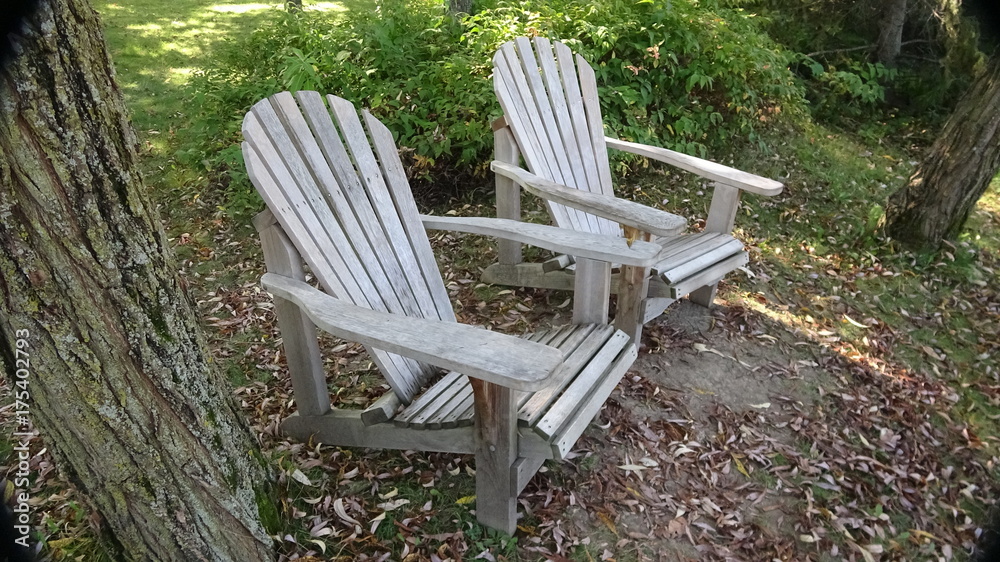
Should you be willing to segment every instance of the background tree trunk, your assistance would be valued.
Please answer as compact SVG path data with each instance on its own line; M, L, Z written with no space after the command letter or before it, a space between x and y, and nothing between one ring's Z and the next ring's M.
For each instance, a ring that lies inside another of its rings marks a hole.
M465 13L466 14L471 14L473 7L473 0L448 0L448 9L450 13L455 14Z
M902 33L906 18L907 10L907 0L886 0L883 6L883 12L879 27L879 35L876 52L877 60L887 66L895 66L897 58L901 51Z
M15 373L14 339L24 335L30 355L30 418L53 453L61 470L75 482L104 518L126 560L273 560L271 541L259 521L259 506L269 507L269 479L257 445L223 379L212 369L193 307L182 291L164 236L136 166L136 142L113 72L96 14L84 0L44 0L13 39L14 56L0 72L0 356L9 376Z
M1000 169L1000 53L990 58L987 67L974 82L946 123L942 132L906 186L890 196L886 214L887 230L892 237L911 248L939 248L943 239L956 237L976 204Z

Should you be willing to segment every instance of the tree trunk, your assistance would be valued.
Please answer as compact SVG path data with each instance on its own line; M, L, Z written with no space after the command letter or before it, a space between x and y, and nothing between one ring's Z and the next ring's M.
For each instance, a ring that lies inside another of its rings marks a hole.
M25 380L30 396L26 417L37 428L60 468L89 499L115 537L122 559L240 561L273 560L272 543L259 521L260 509L274 509L269 500L270 479L256 443L224 380L212 367L193 307L184 294L157 217L137 168L136 142L109 59L97 15L84 0L43 0L12 39L14 57L0 70L0 358L10 379Z
M471 14L473 7L473 0L448 0L448 9L450 13L455 14L465 13L466 14Z
M876 52L877 61L891 67L896 65L896 59L901 52L902 33L905 22L907 10L907 0L886 0L879 28L879 35Z
M1000 169L1000 53L990 58L986 69L977 77L969 91L961 99L925 158L921 163L907 185L890 196L886 214L887 230L890 235L908 247L938 249L943 239L956 237L976 204Z

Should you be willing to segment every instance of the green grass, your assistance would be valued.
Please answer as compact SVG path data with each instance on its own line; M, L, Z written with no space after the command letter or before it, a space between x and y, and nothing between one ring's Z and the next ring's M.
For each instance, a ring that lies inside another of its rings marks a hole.
M250 2L235 0L137 0L113 2L98 0L93 5L101 16L110 53L116 69L118 83L124 93L140 143L141 167L147 184L156 199L164 204L161 209L167 224L168 235L175 237L190 229L190 223L218 216L218 188L200 167L180 163L175 153L193 139L190 77L212 57L213 50L222 44L248 34L260 24L283 9L283 2L266 1ZM351 9L366 9L372 4L365 0L341 0L337 2L317 2L305 0L306 9L341 13Z

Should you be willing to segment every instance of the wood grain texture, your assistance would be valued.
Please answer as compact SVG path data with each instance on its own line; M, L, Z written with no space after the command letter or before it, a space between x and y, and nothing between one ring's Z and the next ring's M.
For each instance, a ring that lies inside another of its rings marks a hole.
M421 219L426 228L436 230L444 230L478 234L513 240L556 252L570 254L579 257L611 263L626 263L632 265L649 266L655 263L662 248L650 242L637 242L630 245L622 238L565 229L553 226L497 218L437 216L422 215Z
M429 451L462 454L474 453L476 449L476 436L472 426L432 431L402 428L390 423L367 425L361 420L361 410L347 410L333 409L321 416L302 416L297 413L285 418L280 425L282 433L304 443L319 442L332 446Z
M304 415L323 415L331 406L315 325L295 304L279 299L275 299L275 311L283 339L283 345L292 382L297 409ZM305 277L300 256L278 224L272 224L260 232L262 247L268 271L304 282Z
M494 161L490 168L496 173L508 177L538 197L581 209L624 225L632 226L659 236L673 236L678 234L684 229L686 221L681 217L616 197L573 189L553 182L522 169L505 163Z
M471 376L522 390L536 390L544 386L563 359L562 353L553 348L498 333L461 324L382 313L341 301L299 281L269 273L260 280L265 288L275 295L297 304L319 328L340 337L387 350L447 369L456 370Z
M511 534L516 530L516 519L517 473L512 469L517 456L517 439L516 410L512 389L480 380L472 380L476 413L475 426L477 439L476 462L476 501L477 519L484 524Z
M576 262L574 285L573 318L574 323L583 324L597 323L602 324L607 323L610 300L611 263L581 257ZM620 242L625 243L625 238L617 238Z
M520 187L514 182L508 178L500 175L495 175L496 204L497 218L521 221L521 196ZM518 164L520 160L520 151L509 127L505 126L494 130L494 159L514 165ZM514 240L502 238L498 240L498 260L500 264L514 265L522 262L522 252L521 243Z
M609 147L670 164L699 176L749 192L767 196L773 196L781 193L783 186L780 182L745 172L720 164L667 149L614 139L609 137L605 140Z

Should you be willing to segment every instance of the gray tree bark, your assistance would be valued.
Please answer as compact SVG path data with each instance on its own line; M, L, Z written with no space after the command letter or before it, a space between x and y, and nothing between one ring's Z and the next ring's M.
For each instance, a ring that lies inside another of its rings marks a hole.
M986 70L979 75L968 92L961 98L938 138L905 187L890 196L886 214L887 232L904 245L916 249L938 249L942 240L957 237L975 205L1000 169L1000 52L990 59Z
M122 559L186 561L239 561L273 560L272 542L260 522L260 510L270 508L270 479L256 443L223 378L213 369L194 309L183 291L160 225L137 168L136 142L109 59L97 15L85 0L43 0L12 40L15 55L0 72L0 360L10 378L16 373L15 341L25 340L29 363L30 417L62 470L92 503L113 534Z
M883 6L883 12L879 27L880 31L876 49L877 60L887 66L891 67L896 65L896 60L900 53L902 41L902 33L905 22L907 10L907 0L886 0Z
M473 9L473 0L448 0L448 8L449 12L456 15L462 13L471 14Z

